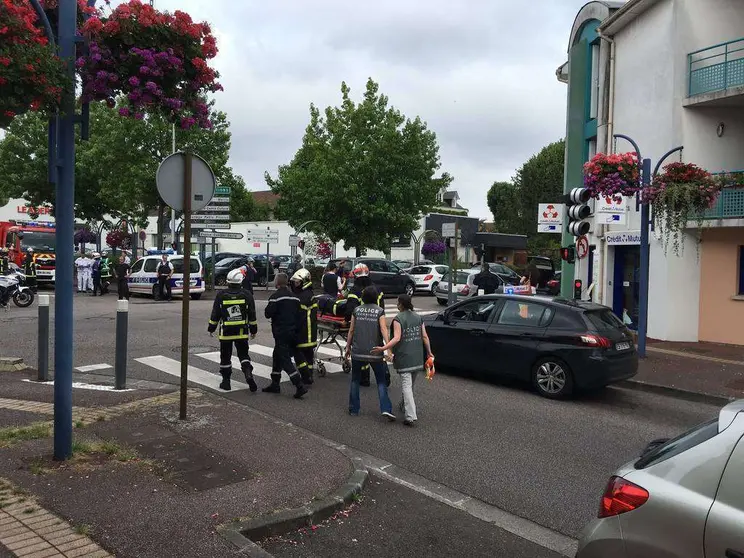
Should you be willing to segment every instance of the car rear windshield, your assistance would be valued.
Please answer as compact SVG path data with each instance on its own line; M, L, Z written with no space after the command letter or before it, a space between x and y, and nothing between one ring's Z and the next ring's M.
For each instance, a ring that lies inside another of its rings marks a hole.
M175 274L182 274L184 271L184 265L182 257L177 259L172 259L171 262ZM191 273L198 273L200 269L199 261L195 259L190 259L190 265L189 265Z
M430 273L430 267L426 266L417 266L410 269L409 273L413 275L425 275L429 273Z
M585 313L585 317L594 328L598 330L602 330L623 328L625 326L620 319L609 309L589 311Z
M457 284L466 284L468 279L468 274L464 272L457 272L456 276L456 280ZM443 275L442 282L450 282L452 274L448 272Z
M675 438L672 439L656 447L638 460L634 465L636 469L642 469L662 462L695 447L704 442L708 441L718 434L719 426L718 417L697 426Z

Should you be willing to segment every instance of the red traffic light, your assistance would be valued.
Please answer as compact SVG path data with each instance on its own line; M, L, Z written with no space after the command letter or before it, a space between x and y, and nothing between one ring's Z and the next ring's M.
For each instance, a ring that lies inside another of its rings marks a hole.
M575 248L572 246L566 247L561 248L560 254L562 260L568 263L574 263L575 259Z
M576 280L574 284L575 288L581 288L582 286L582 281L580 280Z

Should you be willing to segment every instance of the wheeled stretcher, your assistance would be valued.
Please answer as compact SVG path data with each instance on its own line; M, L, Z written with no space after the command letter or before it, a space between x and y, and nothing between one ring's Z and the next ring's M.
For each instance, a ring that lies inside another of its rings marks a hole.
M328 315L318 315L318 342L315 349L315 359L318 375L322 377L326 375L326 369L325 362L340 362L344 373L349 373L351 368L349 361L345 357L346 343L349 330L349 326L344 317ZM326 356L324 361L319 355L319 348L330 345L335 345L339 352L339 356Z

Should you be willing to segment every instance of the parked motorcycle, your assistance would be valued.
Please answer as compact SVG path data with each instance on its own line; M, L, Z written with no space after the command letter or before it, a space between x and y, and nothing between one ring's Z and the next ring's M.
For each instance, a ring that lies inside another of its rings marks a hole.
M22 308L28 307L33 303L35 296L31 288L25 286L26 276L18 271L16 271L4 276L0 275L0 287L4 287L6 291L5 299L8 303L11 299L15 305ZM7 309L7 304L0 300L0 306L5 306Z

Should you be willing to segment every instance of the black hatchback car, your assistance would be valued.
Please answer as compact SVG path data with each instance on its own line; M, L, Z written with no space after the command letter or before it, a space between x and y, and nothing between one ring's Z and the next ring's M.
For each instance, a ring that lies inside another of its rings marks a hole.
M531 382L540 395L550 398L565 398L577 390L592 390L635 376L638 368L638 357L631 333L609 308L589 302L536 296L488 295L468 299L452 306L425 322L437 363L444 367L465 369L490 375L509 377Z
M373 284L380 290L387 295L406 294L413 296L415 292L415 280L393 262L389 260L374 258L361 257L359 258L338 258L331 261L338 265L345 260L344 270L350 273L357 264L362 263L368 266ZM353 285L353 278L351 278L349 286Z

